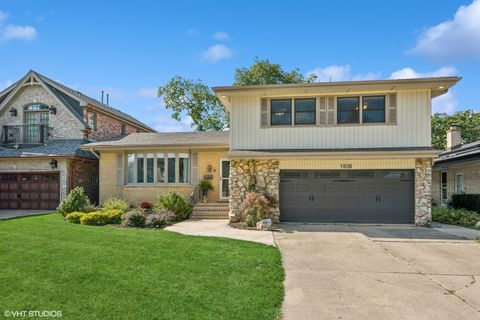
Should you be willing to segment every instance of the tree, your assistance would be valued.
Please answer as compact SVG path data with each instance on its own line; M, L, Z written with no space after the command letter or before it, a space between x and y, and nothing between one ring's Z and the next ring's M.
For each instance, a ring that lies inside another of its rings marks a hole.
M233 85L240 86L250 85L273 84L298 83L313 82L317 79L313 74L306 78L296 69L289 72L283 70L279 64L273 64L267 59L262 60L256 57L253 64L248 68L243 67L235 69L235 76Z
M191 80L185 79L179 76L175 76L166 84L158 89L158 96L163 98L166 109L172 110L172 118L180 122L183 114L190 116L193 122L192 127L196 131L218 131L223 130L228 127L228 113L219 100L210 88L199 80L195 82Z
M444 113L437 113L432 116L432 146L440 150L444 150L446 147L446 132L451 124L455 124L460 126L462 135L462 143L465 144L480 140L480 113L475 112L472 110L466 110L464 111L459 111L451 115Z

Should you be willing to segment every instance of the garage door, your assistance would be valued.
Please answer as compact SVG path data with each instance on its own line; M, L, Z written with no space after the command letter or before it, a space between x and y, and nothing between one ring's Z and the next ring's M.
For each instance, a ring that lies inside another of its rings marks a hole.
M414 215L414 178L412 170L370 170L366 171L282 171L280 186L280 220L285 221L310 222L341 222L364 223L412 223Z
M0 173L0 209L20 209L24 210L39 209L46 210L55 209L59 203L59 173Z

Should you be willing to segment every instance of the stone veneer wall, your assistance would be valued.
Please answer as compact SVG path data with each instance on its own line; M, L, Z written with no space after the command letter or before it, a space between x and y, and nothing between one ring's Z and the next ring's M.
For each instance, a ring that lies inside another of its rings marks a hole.
M237 222L242 219L243 211L242 203L250 185L253 181L253 179L256 180L257 189L264 191L279 200L279 189L280 177L279 160L232 160L230 163L230 178L229 187L230 191L229 212L230 222ZM279 208L277 204L272 217L273 222L279 222Z
M432 192L432 159L428 158L422 159L416 159L415 172L415 224L418 226L422 226L426 225L430 223L432 218L431 212Z

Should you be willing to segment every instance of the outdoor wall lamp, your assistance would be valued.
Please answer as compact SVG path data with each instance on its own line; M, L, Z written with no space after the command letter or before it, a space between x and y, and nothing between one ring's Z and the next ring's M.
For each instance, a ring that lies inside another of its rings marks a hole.
M57 160L53 159L50 161L50 165L51 169L56 169L58 167L58 163Z
M18 116L17 115L17 111L13 106L9 111L11 116L14 117Z
M49 107L50 114L55 115L56 115L57 110L56 107L52 106Z

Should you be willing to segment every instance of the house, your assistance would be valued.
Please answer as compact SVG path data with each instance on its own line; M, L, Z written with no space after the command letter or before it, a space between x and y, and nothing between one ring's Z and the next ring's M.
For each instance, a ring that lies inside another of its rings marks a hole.
M230 113L230 132L220 132L133 134L117 141L97 143L83 146L84 150L92 149L100 153L100 200L116 194L134 202L153 201L157 194L172 187L187 196L195 194L198 181L205 178L213 179L215 190L208 199L214 203L228 196L228 215L231 221L238 221L242 214L242 202L246 193L253 189L268 193L279 200L273 217L274 221L376 223L412 223L423 225L431 221L431 179L432 161L440 152L431 147L431 99L447 92L461 78L455 77L436 78L267 85L218 87L212 88Z
M467 144L462 144L461 131L459 125L451 125L447 132L447 148L434 161L432 182L433 186L432 194L434 203L438 205L446 205L453 194L465 193L472 194L480 194L480 141Z
M55 209L62 198L75 186L83 186L92 202L98 202L98 160L94 153L80 149L81 145L94 140L115 139L133 132L153 132L154 130L136 119L114 108L100 102L31 70L22 78L4 90L0 92L0 209Z

